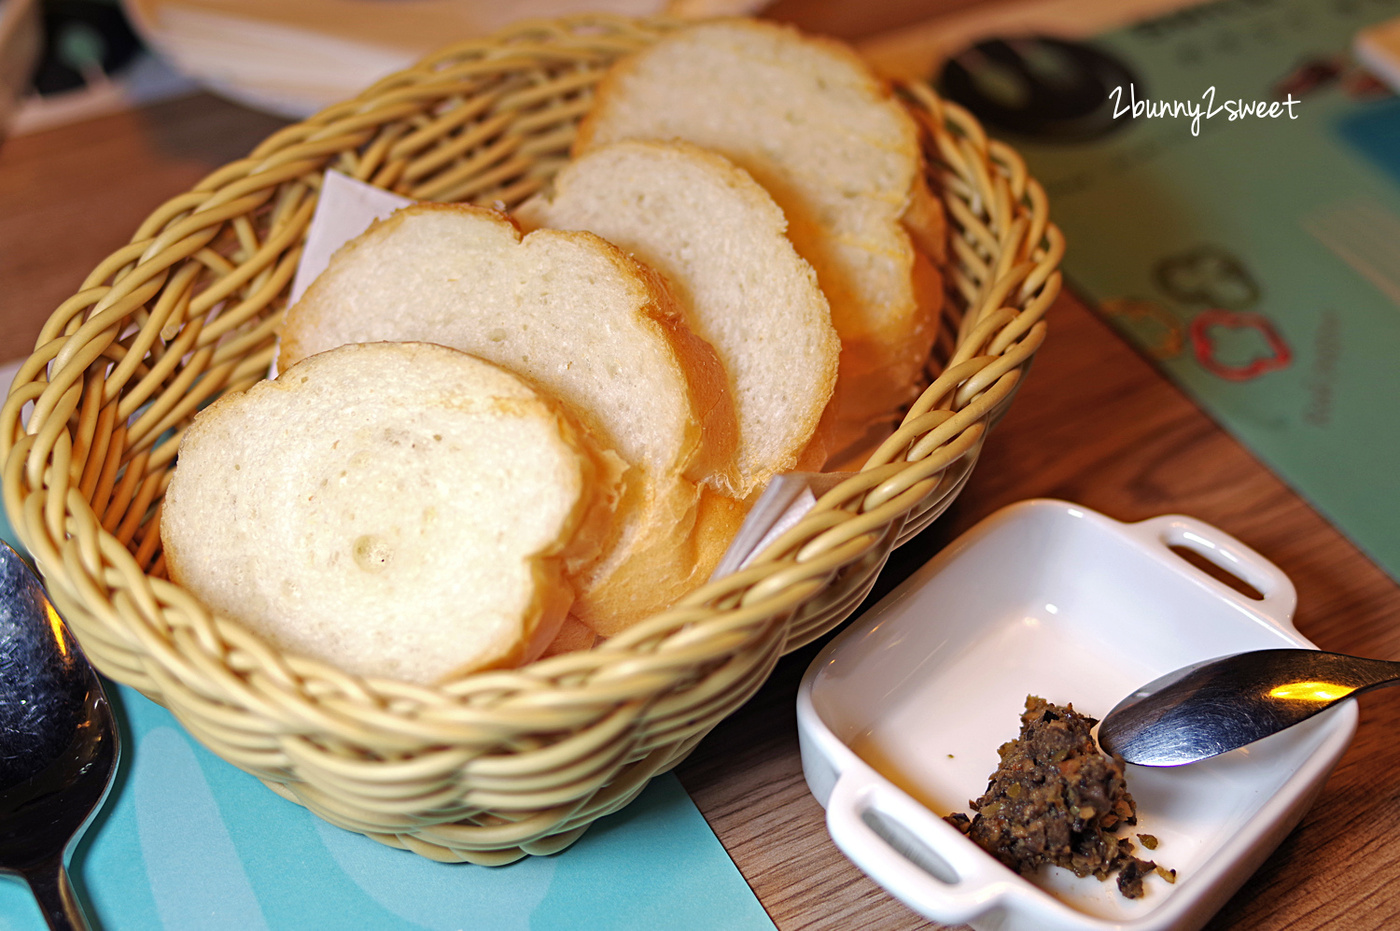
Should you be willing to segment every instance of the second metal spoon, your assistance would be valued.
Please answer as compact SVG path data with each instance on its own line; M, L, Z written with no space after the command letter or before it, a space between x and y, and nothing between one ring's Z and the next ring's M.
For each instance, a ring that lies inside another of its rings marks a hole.
M1368 690L1400 683L1400 663L1304 649L1273 649L1236 654L1185 667L1142 686L1116 705L1099 724L1098 740L1105 751L1122 756L1127 762L1150 766L1172 766L1198 761L1241 747L1299 723L1342 700Z

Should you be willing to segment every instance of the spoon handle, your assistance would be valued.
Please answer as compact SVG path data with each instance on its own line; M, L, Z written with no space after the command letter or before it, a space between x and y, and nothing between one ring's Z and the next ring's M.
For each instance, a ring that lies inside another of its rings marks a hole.
M25 870L22 874L39 906L48 927L54 931L90 931L90 926L76 897L67 871L62 862L62 857L58 856Z

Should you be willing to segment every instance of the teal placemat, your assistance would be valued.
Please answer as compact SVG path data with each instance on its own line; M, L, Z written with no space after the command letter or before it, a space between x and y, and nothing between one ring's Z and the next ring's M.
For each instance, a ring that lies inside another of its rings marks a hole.
M73 871L103 929L255 930L427 929L431 931L541 929L772 931L772 923L679 783L670 775L655 779L633 805L595 824L573 847L556 856L526 859L500 869L437 863L336 828L275 794L191 740L165 710L123 686L116 695L127 730L120 776L108 807L75 854ZM39 931L45 926L26 889L17 880L0 881L0 930Z
M628 808L595 823L574 846L556 856L528 858L500 869L437 863L334 827L284 799L194 742L167 711L130 689L117 687L113 698L124 726L121 764L111 799L74 854L73 874L105 931L256 931L270 929L383 931L489 929L493 931L657 931L773 931L773 924L688 795L672 775L659 776ZM11 877L0 877L0 931L41 931L45 925L25 886ZM15 546L13 533L0 515L0 533Z
M1393 576L1400 580L1400 151L1400 102L1357 69L1348 51L1358 29L1400 14L1400 0L1226 0L1102 35L1093 45L1128 67L1133 80L1116 99L1118 110L1151 100L1160 112L1129 121L1090 143L1031 142L1009 136L1049 193L1052 218L1067 236L1066 274L1074 288L1219 422ZM1264 117L1229 118L1244 103L1286 101L1295 102ZM1181 104L1162 116L1160 104Z

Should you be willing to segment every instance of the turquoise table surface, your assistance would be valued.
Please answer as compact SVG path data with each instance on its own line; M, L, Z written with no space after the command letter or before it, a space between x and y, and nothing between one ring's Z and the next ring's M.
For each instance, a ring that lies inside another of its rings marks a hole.
M102 929L227 929L233 931L286 928L320 931L335 929L469 929L673 929L757 931L774 927L685 792L671 775L656 779L632 806L595 824L573 847L559 855L526 859L501 869L434 862L329 825L196 744L164 709L124 686L113 695L124 725L122 765L109 803L75 853L72 874ZM0 930L43 929L42 917L17 879L0 883Z

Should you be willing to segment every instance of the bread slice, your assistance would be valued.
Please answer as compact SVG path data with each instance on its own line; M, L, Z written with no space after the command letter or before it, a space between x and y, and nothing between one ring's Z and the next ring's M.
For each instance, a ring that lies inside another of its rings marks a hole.
M552 193L531 199L516 211L523 226L592 231L638 258L668 280L691 329L714 346L726 371L738 419L739 443L735 474L723 477L718 488L740 499L755 493L777 472L822 465L802 457L814 448L813 437L835 385L840 347L827 304L809 264L798 256L785 234L786 219L766 191L746 173L718 155L688 144L630 141L590 149L555 176Z
M519 374L567 404L584 426L628 465L615 533L598 563L582 576L574 614L600 632L620 629L667 606L708 570L687 560L699 505L701 480L732 468L736 437L733 407L715 351L687 329L664 282L653 272L592 233L542 230L523 237L510 219L494 211L462 205L420 204L402 209L342 248L286 317L278 365L290 365L310 354L347 343L381 340L425 340L470 352Z
M218 614L240 621L281 649L330 663L349 673L429 683L481 668L511 666L533 659L555 638L574 598L568 576L595 561L609 529L620 476L613 461L592 447L566 410L505 370L456 350L424 343L347 345L307 359L242 394L224 397L199 414L184 436L160 520L169 574Z
M790 27L753 20L716 20L680 29L615 65L599 85L594 105L582 122L574 145L575 155L623 139L681 139L720 153L748 172L769 191L788 218L788 237L815 270L843 344L835 414L843 437L862 432L870 418L883 415L916 396L933 341L942 300L942 281L932 260L914 242L930 247L942 241L941 215L923 183L918 133L912 118L852 50L835 41L804 36Z

